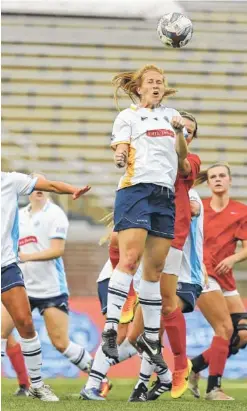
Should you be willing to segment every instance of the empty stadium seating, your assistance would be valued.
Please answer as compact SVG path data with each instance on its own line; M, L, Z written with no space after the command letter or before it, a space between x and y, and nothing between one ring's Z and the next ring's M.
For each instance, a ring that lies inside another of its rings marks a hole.
M106 208L111 208L114 200L114 194L121 171L115 168L112 160L113 156L109 146L112 122L117 113L113 98L112 77L119 71L134 70L147 63L155 63L165 69L170 86L176 87L179 92L166 103L175 108L191 111L197 118L199 125L199 138L193 142L192 150L200 155L204 167L219 160L228 161L233 169L233 196L247 203L247 142L246 137L247 113L247 7L243 4L223 11L217 6L213 13L204 10L201 2L184 2L185 7L194 24L194 40L183 50L165 49L156 36L156 21L125 20L80 18L2 15L2 116L4 129L2 141L2 157L8 159L9 167L18 170L38 170L55 179L63 179L74 184L91 184L93 188L85 203L84 212L97 220ZM119 107L124 108L129 104L127 98L123 96ZM73 212L80 213L80 207L70 203ZM209 193L204 185L199 192L204 196Z

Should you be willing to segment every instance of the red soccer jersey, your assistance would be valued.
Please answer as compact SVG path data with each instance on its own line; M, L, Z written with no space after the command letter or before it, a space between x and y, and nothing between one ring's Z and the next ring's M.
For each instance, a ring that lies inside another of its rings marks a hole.
M204 262L209 276L213 276L224 290L231 291L236 289L236 284L232 270L223 275L217 275L215 272L215 267L224 259L234 254L238 240L247 240L247 206L239 202L232 200L230 200L226 208L219 212L215 212L210 206L211 198L203 199L204 211Z
M176 248L182 250L188 234L190 229L191 215L189 197L188 193L194 182L200 170L200 166L201 162L199 157L197 155L188 153L187 159L190 163L191 167L191 173L186 177L179 173L175 185L175 206L176 210L175 221L175 237L171 245Z

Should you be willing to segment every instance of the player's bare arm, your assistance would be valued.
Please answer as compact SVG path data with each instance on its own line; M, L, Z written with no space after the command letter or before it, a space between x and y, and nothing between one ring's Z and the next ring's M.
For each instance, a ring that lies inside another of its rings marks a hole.
M122 168L126 166L128 158L129 144L125 143L121 143L115 146L114 161L116 166L120 168ZM113 148L114 150L114 145Z
M243 240L245 241L242 241L242 250L226 258L219 263L216 268L216 272L218 275L222 275L226 274L229 270L233 268L236 263L243 261L247 259L247 240Z
M174 116L171 121L171 124L175 131L176 135L176 142L175 147L180 161L182 161L186 159L188 153L188 149L185 138L184 139L183 130L184 126L185 126L183 118L179 116Z
M90 186L86 186L82 188L78 188L66 183L57 181L52 181L48 180L44 177L38 177L37 181L35 185L35 190L41 191L52 192L59 194L71 194L73 199L75 200L90 190L91 188Z

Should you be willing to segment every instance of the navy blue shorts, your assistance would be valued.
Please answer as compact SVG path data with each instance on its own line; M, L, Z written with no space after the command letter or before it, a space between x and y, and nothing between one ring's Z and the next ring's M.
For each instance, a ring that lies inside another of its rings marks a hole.
M55 297L45 298L38 298L30 297L29 295L29 300L31 307L31 311L33 311L36 307L39 311L40 315L43 315L44 311L48 308L55 307L64 312L67 314L69 313L68 299L68 295L66 294L62 294L60 295Z
M174 229L175 213L174 194L170 189L150 183L141 183L136 185L117 190L114 211L114 231L118 232L130 228L142 228L147 230L149 234L154 236L172 239L174 238Z
M101 311L104 316L107 312L108 287L110 279L111 278L108 278L104 280L97 283L98 287L98 296L100 301L101 307Z
M13 288L18 286L22 286L25 287L23 277L23 275L20 269L16 263L13 263L5 267L1 267L1 293L5 292Z
M196 284L192 284L188 283L178 282L177 285L177 289L176 293L178 297L180 297L183 301L184 302L184 306L183 313L186 313L193 312L195 308L196 302L200 295L202 291L202 287L200 285Z

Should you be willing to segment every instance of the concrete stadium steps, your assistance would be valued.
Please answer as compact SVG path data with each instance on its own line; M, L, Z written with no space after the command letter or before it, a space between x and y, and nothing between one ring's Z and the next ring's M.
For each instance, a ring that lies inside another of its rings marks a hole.
M202 160L202 168L220 160L230 162L233 174L232 196L242 201L247 201L247 173L246 169L247 157L246 127L247 55L246 51L247 15L241 7L224 12L220 9L214 13L208 13L194 5L188 14L194 23L195 34L190 44L181 50L165 48L159 41L155 32L157 21L66 18L27 16L2 16L2 109L3 123L9 135L3 136L2 147L3 158L8 158L13 168L19 169L38 170L46 174L48 178L63 179L74 184L92 184L93 189L87 196L88 215L98 220L99 207L112 208L118 181L123 171L115 168L113 161L113 154L109 147L112 123L117 113L113 97L112 77L120 71L134 70L149 62L164 67L170 86L178 88L179 92L168 100L167 106L190 111L195 115L199 124L199 139L193 142L192 149L199 154ZM129 100L122 95L119 107L124 108L129 105ZM80 214L80 207L71 201L70 209ZM203 196L208 195L208 188L204 185L198 189Z
M64 111L73 109L86 109L91 107L92 109L101 109L102 107L106 107L110 110L116 111L116 105L113 97L105 97L97 98L97 96L82 96L70 98L59 97L33 96L26 95L22 96L17 95L3 95L1 103L3 109L15 108L19 110L22 109L31 109L36 110L49 108L52 110L60 109ZM241 112L246 113L247 111L247 100L241 101L233 101L229 100L223 101L197 100L185 99L181 102L178 94L166 100L166 104L178 108L186 107L188 111L196 112L201 111L214 111L227 112L227 111L239 113ZM125 98L124 100L125 108L129 101Z
M153 22L153 29L147 33L146 26L138 29L132 27L123 29L118 25L99 28L100 27L69 27L49 26L21 25L14 25L15 29L10 25L4 25L3 36L2 41L7 42L23 42L31 44L47 43L60 44L73 44L77 45L90 44L107 44L112 46L145 47L163 47L157 38L156 27L156 22ZM242 33L231 32L226 41L226 37L224 32L208 32L206 36L204 32L197 32L197 34L187 47L196 49L209 48L217 50L222 50L242 51L247 50L247 45L243 40ZM239 14L236 21L243 23L247 23L247 15L243 14ZM211 14L210 19L217 22L217 15ZM206 20L204 15L203 21ZM234 16L231 20L234 21Z
M110 135L71 135L69 134L59 135L59 143L58 140L58 135L49 134L32 134L34 135L26 134L27 135L19 134L12 134L13 138L11 143L20 141L24 138L27 143L31 144L33 143L38 146L49 146L57 145L67 147L79 147L82 149L90 147L96 150L105 149L109 150L110 144ZM226 138L226 136L219 138L216 136L210 139L206 137L205 139L200 133L200 137L194 140L192 144L193 150L206 151L210 150L223 151L228 150L234 152L243 151L246 149L247 139L238 136L231 138ZM5 139L3 138L1 143L5 144Z
M88 68L78 71L74 71L69 68L63 68L55 70L51 70L32 68L25 70L24 69L2 68L2 77L4 82L9 82L14 76L15 82L22 82L24 81L28 83L35 82L42 80L43 83L52 83L69 82L72 84L78 84L78 86L87 82L103 84L107 84L111 82L113 77L116 73L116 71L110 71L99 68L94 70L93 69L89 70ZM247 89L247 79L246 75L241 75L235 76L224 74L220 75L208 73L182 73L179 68L175 74L173 70L169 75L168 81L170 86L177 87L182 86L186 83L186 87L194 86L199 84L208 87L237 87L240 89Z
M76 109L66 110L62 107L46 108L37 108L33 107L27 108L23 108L13 107L15 108L2 107L2 117L3 121L22 123L31 123L32 121L47 122L64 122L73 123L71 126L71 131L76 128L78 128L80 122L94 121L99 122L108 122L112 124L117 114L116 109L104 108L105 107L95 109L92 107L86 107L82 109ZM194 110L193 113L196 117L199 124L206 125L204 124L221 126L221 124L237 126L246 125L246 112L239 113L225 112L205 111L203 112ZM170 107L176 106L173 104L169 104ZM110 125L109 132L111 129Z
M29 16L19 15L20 16L5 15L4 18L3 25L25 26L39 26L62 27L71 28L75 27L98 28L112 28L140 30L153 30L159 19L142 20L114 18L86 18L82 19L79 17L68 17L58 18L51 16L33 16L31 24ZM216 2L215 1L211 12L209 11L208 0L200 10L192 7L188 7L187 11L189 11L188 16L193 22L198 31L209 31L209 26L204 23L209 21L212 25L212 32L217 31L220 27L222 32L227 28L231 30L236 22L238 31L241 30L241 23L243 32L244 30L244 24L247 20L245 13L246 13L246 4L242 3L241 7L236 8L235 5L236 1L234 0L234 4L231 10L231 2L227 1L227 9L220 4L218 11Z
M80 85L79 90L77 85L63 83L47 85L39 82L32 84L14 82L11 78L9 82L2 82L2 101L6 101L6 97L10 98L19 97L25 98L32 103L41 98L44 97L47 103L48 97L66 98L66 103L70 101L69 99L73 98L75 104L85 98L93 98L97 99L106 98L113 98L114 89L111 83L104 85L87 83L89 84ZM213 89L207 88L203 85L187 88L185 83L182 88L179 88L175 96L170 97L168 101L177 99L182 102L187 100L208 101L214 102L219 101L241 101L246 102L246 89L222 88ZM121 99L126 106L129 102L128 97L123 94ZM64 105L65 100L62 100Z
M59 57L55 59L51 56L41 58L25 56L4 56L3 54L1 62L3 68L14 69L50 70L58 70L84 71L87 69L99 71L99 61L95 59L77 59L66 57L61 58ZM178 65L173 60L172 62L165 60L162 65L167 75L174 72L179 73L204 73L230 75L235 76L246 75L247 67L247 62L244 64L237 64L234 62L229 63L225 62L220 64L208 62L192 62L184 61L182 65ZM117 72L120 71L132 71L138 69L144 62L137 59L126 60L112 59L111 60L105 59L103 66L100 70ZM155 64L159 64L159 61L151 60Z
M77 136L85 136L85 137L93 135L104 136L108 136L110 139L112 127L112 123L108 121L99 121L89 122L85 121L80 123L44 122L45 121L29 122L26 120L16 121L6 120L4 123L8 130L14 135L18 134L21 138L21 135L49 135L57 138L64 135ZM223 139L231 137L234 138L246 138L246 131L242 124L230 126L225 125L219 122L217 125L199 124L199 138L203 137L211 139L219 138Z
M96 160L100 161L102 158L106 161L113 161L113 152L107 147L100 149L93 147L87 148L82 145L79 151L77 146L64 146L58 143L51 145L35 145L34 147L30 147L30 155L36 155L39 159L54 158L63 158L66 160L74 160L78 159ZM212 162L222 161L226 161L232 164L242 165L246 164L246 152L241 146L239 149L235 146L234 150L228 151L224 148L217 151L215 148L210 146L204 149L194 149L194 151L199 153L202 162L206 161L209 157ZM18 140L16 145L2 142L2 154L11 158L15 158L16 156L20 156L23 149L23 145L18 145ZM27 153L23 154L27 156Z
M60 58L70 58L82 60L91 59L102 60L101 64L106 60L118 60L120 59L124 61L129 59L142 61L146 64L147 58L162 63L169 61L179 62L177 61L199 62L203 61L207 62L214 62L219 64L224 63L231 63L242 64L247 62L247 54L236 51L230 54L228 51L211 49L204 49L198 50L185 48L177 50L164 47L140 47L131 48L127 47L112 47L108 44L96 45L89 45L87 44L79 46L73 44L68 46L57 44L43 44L17 43L5 42L3 38L1 48L3 56L22 56L37 57L41 60L47 57Z
M231 12L235 15L236 11L237 13L242 12L247 12L247 9L246 2L235 0L234 1L228 0L224 2L218 1L207 0L205 3L205 1L183 0L183 6L185 10L185 11L196 12L202 11L206 14L211 14L213 10L214 13L221 12L219 13L223 14Z

